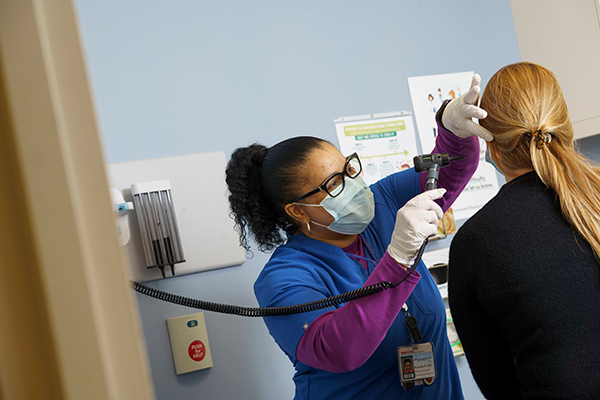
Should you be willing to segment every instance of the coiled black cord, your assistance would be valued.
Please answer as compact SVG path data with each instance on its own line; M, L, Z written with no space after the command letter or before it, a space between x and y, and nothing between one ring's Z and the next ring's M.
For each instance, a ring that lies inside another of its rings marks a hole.
M275 307L257 308L252 308L204 301L173 294L149 287L138 282L132 281L132 287L136 292L161 300L172 303L202 310L248 317L268 317L290 315L303 313L330 307L368 296L382 291L388 289L396 287L406 280L414 271L421 260L425 248L428 242L427 237L420 248L413 264L408 270L408 274L402 280L395 284L388 281L384 281L320 300L295 305Z

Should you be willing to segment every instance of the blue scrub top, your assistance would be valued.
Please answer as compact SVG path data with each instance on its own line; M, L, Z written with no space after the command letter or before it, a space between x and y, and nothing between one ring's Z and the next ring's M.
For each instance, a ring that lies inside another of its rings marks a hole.
M422 261L416 268L422 277L406 303L411 314L417 318L424 342L434 342L437 377L432 385L405 390L400 382L396 347L411 344L409 331L404 324L405 316L401 311L384 339L374 353L361 367L347 373L334 373L311 367L300 362L295 358L297 345L304 332L304 323L310 323L321 314L340 307L332 307L296 315L263 318L271 335L293 364L296 370L294 377L296 388L295 399L426 399L463 399L462 391L455 361L447 336L445 306L435 283ZM289 236L288 242L277 249L265 266L254 285L255 294L261 307L275 307L304 303L325 298L356 289L364 285L373 267L369 265L369 271L345 254L341 248L300 235ZM371 186L375 202L375 217L361 236L373 249L378 260L382 257L390 241L395 224L397 210L420 192L419 175L412 169L388 176Z

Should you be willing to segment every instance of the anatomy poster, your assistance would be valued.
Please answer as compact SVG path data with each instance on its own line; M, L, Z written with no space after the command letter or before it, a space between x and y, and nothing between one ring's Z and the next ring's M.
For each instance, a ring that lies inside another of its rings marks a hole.
M458 73L415 77L409 77L408 81L421 148L424 153L428 153L433 150L437 133L437 125L435 121L435 115L444 100L457 98L469 90L474 71ZM479 166L465 188L452 207L455 220L468 219L494 196L499 190L498 178L494 167L485 161L486 142L480 138L480 157Z
M408 169L413 167L413 157L417 155L417 146L412 114L408 112L396 112L394 113L378 114L350 117L342 117L334 121L341 153L345 155L349 155L355 152L359 155L363 168L365 182L369 185L392 173Z
M418 135L423 153L430 153L434 147L437 134L437 125L435 119L435 115L443 102L447 99L453 99L468 91L474 72L470 72L414 77L408 77L408 83L414 111Z

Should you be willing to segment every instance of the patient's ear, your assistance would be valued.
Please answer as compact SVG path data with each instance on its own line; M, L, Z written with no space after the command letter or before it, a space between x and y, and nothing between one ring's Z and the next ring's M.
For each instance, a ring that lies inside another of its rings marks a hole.
M503 171L505 169L499 165L502 164L502 156L501 152L497 149L497 147L492 145L491 147L489 143L488 144L488 151L490 152L490 156L492 160L499 170Z

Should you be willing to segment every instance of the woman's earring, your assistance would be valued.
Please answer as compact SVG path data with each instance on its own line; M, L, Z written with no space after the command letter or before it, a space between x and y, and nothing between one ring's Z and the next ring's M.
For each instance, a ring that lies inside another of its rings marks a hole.
M311 229L309 221L306 222L306 223L309 235L310 237L311 233Z

